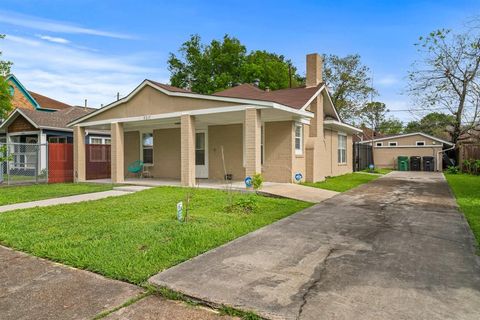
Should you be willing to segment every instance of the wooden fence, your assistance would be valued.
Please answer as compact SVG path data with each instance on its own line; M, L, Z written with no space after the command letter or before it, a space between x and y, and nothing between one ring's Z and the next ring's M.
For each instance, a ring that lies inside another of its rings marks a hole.
M73 182L73 144L57 143L48 143L48 183L54 183Z
M474 143L470 144L461 144L459 148L460 162L460 166L463 166L463 161L466 160L480 160L480 143Z
M93 144L86 144L86 180L103 179L107 179L111 178L111 145Z

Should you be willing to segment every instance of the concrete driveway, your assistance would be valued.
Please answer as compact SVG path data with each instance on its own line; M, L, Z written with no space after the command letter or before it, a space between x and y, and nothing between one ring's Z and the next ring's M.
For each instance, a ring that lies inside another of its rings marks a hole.
M466 221L458 211L450 190L442 174L415 172L395 172L363 186L336 196L308 209L250 234L152 277L151 283L173 289L217 305L222 304L253 311L270 319L480 319L480 266L478 257L474 253L474 242Z

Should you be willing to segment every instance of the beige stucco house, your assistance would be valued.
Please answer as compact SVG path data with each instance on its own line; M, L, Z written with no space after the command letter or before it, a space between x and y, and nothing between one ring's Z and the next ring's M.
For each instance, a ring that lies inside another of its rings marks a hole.
M246 83L211 95L204 95L148 80L143 81L134 91L124 98L76 120L70 124L74 129L75 140L74 164L77 181L84 181L86 176L84 135L87 129L111 130L111 176L113 182L120 182L132 175L127 170L128 164L138 160L142 160L154 179L179 179L184 186L193 186L196 178L223 180L226 174L239 181L256 173L262 173L266 181L279 182L293 182L296 174L300 173L305 181L320 181L327 177L352 172L352 135L360 130L341 122L322 79L322 58L317 54L309 54L307 58L306 87L267 91Z
M369 140L361 141L362 144L372 144L373 148L373 155L375 166L381 168L387 168L398 169L397 164L398 156L409 156L407 157L418 156L422 157L427 156L435 157L435 171L442 171L443 164L442 161L442 150L454 147L453 143L419 132L416 133L412 133L390 136Z

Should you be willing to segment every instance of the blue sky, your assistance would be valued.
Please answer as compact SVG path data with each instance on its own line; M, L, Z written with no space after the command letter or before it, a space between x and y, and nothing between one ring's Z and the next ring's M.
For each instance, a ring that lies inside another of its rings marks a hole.
M197 33L206 41L228 34L239 38L250 50L263 49L285 55L293 61L302 74L305 69L305 54L313 52L339 54L360 53L363 62L372 70L375 86L381 95L375 99L388 103L393 115L405 121L417 118L413 113L394 111L408 109L410 99L401 93L405 87L407 71L417 56L413 45L419 36L438 28L449 28L460 31L472 16L480 13L480 1L471 0L445 1L412 1L197 1L123 1L97 0L59 1L25 0L21 1L3 1L0 10L0 32L7 35L6 40L0 42L0 50L4 52L4 57L14 62L13 72L29 89L72 104L81 105L86 97L92 107L111 102L119 91L122 97L129 93L142 79L149 78L168 83L169 75L166 62L169 52L175 52L191 34Z

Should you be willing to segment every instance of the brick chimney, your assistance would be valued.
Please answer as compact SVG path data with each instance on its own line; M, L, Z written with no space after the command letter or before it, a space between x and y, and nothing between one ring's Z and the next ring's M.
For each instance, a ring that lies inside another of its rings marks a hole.
M322 80L323 64L323 60L321 56L316 53L306 55L306 87L314 87L323 81Z

